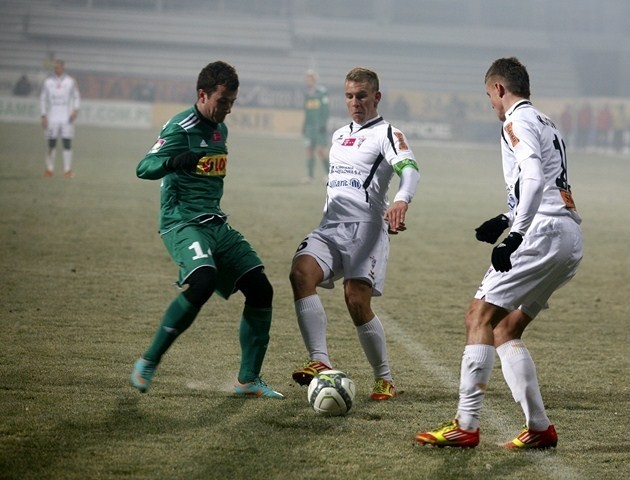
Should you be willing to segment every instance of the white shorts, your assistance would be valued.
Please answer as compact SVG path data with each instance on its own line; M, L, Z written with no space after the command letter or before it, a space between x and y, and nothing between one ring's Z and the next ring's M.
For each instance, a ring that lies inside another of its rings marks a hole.
M373 289L372 296L382 296L384 284L389 251L389 239L385 223L349 222L347 223L334 223L320 226L305 238L298 248L294 258L304 254L313 256L324 272L324 281L319 285L324 288L333 288L335 281L341 278L348 280L362 280L370 284Z
M535 218L521 245L511 256L512 268L509 272L497 272L491 265L475 295L475 299L483 299L487 302L510 311L519 308L533 320L542 309L547 308L547 302L552 293L568 282L576 273L582 257L582 233L578 224L569 217L557 217L541 216Z
M60 138L65 139L72 139L74 136L75 127L74 129L74 123L70 122L61 122L49 121L47 128L45 130L45 136L48 140Z

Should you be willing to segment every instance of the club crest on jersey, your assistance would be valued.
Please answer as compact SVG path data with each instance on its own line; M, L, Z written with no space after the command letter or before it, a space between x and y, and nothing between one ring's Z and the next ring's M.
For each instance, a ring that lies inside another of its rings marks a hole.
M161 138L158 138L158 139L151 149L150 148L149 153L157 153L166 142L167 141Z
M366 139L365 137L353 137L351 138L347 138L343 140L342 145L343 146L354 146L358 149Z
M203 157L199 160L196 171L197 175L210 176L225 176L226 174L227 162L228 158L226 154L217 154Z
M512 147L515 147L520 141L518 137L516 135L513 130L513 126L512 122L509 122L504 128L504 129L508 135L512 144Z

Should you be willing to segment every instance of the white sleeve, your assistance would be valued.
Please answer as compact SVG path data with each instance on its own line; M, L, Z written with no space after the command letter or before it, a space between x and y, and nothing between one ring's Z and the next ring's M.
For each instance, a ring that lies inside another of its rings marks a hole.
M416 193L416 189L420 179L420 172L410 166L402 169L400 173L400 182L398 191L395 196L393 201L404 201L409 204Z
M40 106L41 116L43 116L47 115L48 111L48 96L47 83L45 80L41 87L40 98Z
M77 83L75 79L72 91L72 96L73 110L78 111L80 107L80 95Z
M540 205L543 195L544 177L540 160L533 155L520 162L519 187L520 191L519 198L510 232L515 232L523 235L527 232Z

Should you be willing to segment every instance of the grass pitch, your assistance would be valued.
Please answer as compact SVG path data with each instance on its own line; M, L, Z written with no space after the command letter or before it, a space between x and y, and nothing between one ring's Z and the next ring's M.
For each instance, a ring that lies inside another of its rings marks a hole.
M0 318L0 479L188 479L243 478L554 479L627 478L630 470L628 357L629 183L629 158L570 153L569 169L578 208L584 219L585 257L577 277L551 299L551 307L531 325L524 338L535 359L548 412L559 433L559 448L543 452L508 452L496 445L516 436L524 419L503 381L498 360L482 415L482 442L476 449L464 451L413 446L414 433L450 419L455 412L460 361L464 340L463 312L489 263L490 247L474 240L473 228L505 208L498 143L487 148L413 145L423 177L407 219L408 231L393 238L385 295L373 304L386 329L391 364L401 395L394 403L369 403L372 376L344 307L341 288L321 292L329 317L329 347L335 367L346 372L358 386L352 413L342 418L321 418L308 408L305 390L291 383L290 372L307 357L294 316L288 274L292 253L305 235L319 223L325 186L299 184L305 169L300 139L246 138L232 132L224 208L234 226L248 238L264 260L275 291L272 338L264 367L265 381L288 396L285 401L236 399L229 394L239 363L238 322L243 300L239 294L226 302L214 297L165 357L149 393L142 395L130 388L128 376L133 362L147 347L164 310L176 293L172 286L177 273L157 235L159 183L136 179L135 165L152 144L157 133L79 128L75 142L75 179L43 178L44 139L38 126L0 126L0 266L2 270Z

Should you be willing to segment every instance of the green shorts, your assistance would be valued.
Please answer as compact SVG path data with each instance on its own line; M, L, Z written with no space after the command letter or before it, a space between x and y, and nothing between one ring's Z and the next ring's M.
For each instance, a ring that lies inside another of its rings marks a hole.
M326 130L322 131L319 127L315 128L306 128L304 133L305 143L306 148L314 148L318 146L327 147L329 142L330 136Z
M220 296L226 299L235 291L237 282L246 272L263 265L260 259L247 240L227 223L204 223L183 225L163 235L162 240L171 257L179 267L178 285L182 286L192 272L201 267L210 266L216 269L218 275L216 291Z

